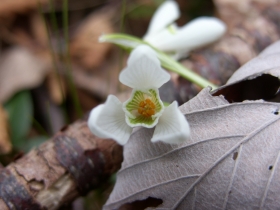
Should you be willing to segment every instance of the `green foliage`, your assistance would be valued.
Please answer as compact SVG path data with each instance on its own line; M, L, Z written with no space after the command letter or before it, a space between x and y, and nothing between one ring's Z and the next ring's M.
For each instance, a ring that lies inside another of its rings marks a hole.
M25 144L23 145L21 149L25 152L27 152L34 148L35 147L37 147L43 143L47 140L48 140L48 137L46 136L38 136L31 138L27 140Z
M22 91L13 96L5 105L4 103L4 107L8 113L9 117L9 123L11 139L12 143L14 147L20 148L23 144L31 127L33 111L33 108L32 99L29 91Z
M155 10L155 8L148 5L137 5L139 6L134 6L135 8L128 14L130 18L148 18L152 16Z
M135 2L134 4L132 1L130 5L129 3L127 10L127 14L129 18L151 18L154 13L159 5L160 5L165 1L163 0L153 0L150 4L140 3Z

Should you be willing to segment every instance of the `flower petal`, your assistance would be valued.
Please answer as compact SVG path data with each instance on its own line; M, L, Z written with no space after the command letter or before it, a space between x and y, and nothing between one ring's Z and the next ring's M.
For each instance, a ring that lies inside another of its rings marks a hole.
M147 37L151 35L152 35L158 32L163 29L167 26L172 23L179 18L180 14L179 7L178 9L178 4L174 1L165 1L156 11L153 16L150 22L149 27L146 34L143 39L149 38Z
M119 80L124 84L132 88L142 89L146 89L154 87L157 88L161 87L165 83L170 79L170 75L166 71L161 68L159 58L158 60L156 52L146 45L140 45L132 51L128 60L128 66L120 73Z
M103 130L100 130L96 124L97 124L99 116L102 110L104 109L105 105L103 104L101 105L99 105L93 109L92 110L90 113L90 115L88 121L88 126L93 134L101 138L110 138L110 136L106 135L107 134L101 131Z
M178 32L179 29L178 28L174 23L167 28L164 29L157 33L147 37L145 40L147 42L154 47L155 47L163 51L167 51L164 49L168 49L169 53L170 51L174 51L178 50L176 48L172 48L172 45L169 44L170 41L171 43ZM172 28L172 30L169 29ZM167 44L167 48L166 46Z
M175 34L171 32L167 29L158 34L157 37L153 37L153 40L147 40L150 44L163 51L177 51L184 50L190 51L197 48L208 44L217 40L222 37L226 30L226 25L220 20L216 18L210 17L201 17L195 19L184 26L178 30Z
M91 131L97 136L101 138L111 138L117 141L119 144L124 145L128 140L132 131L132 128L128 126L125 120L125 114L122 108L122 103L118 99L118 98L112 95L109 95L105 103L105 104L98 106L91 111L88 121L88 125Z
M153 142L161 141L172 144L175 144L184 142L190 135L190 130L189 125L185 117L180 111L178 108L177 102L175 100L173 103L166 108L165 109L155 129L153 137L151 140Z

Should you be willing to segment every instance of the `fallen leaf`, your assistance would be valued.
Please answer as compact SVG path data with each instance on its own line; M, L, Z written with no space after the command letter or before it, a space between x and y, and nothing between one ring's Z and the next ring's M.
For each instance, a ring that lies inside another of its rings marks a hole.
M266 0L268 1L252 0L237 1L231 0L214 0L215 5L217 8L222 18L227 24L228 28L232 27L237 24L243 24L247 22L247 20L252 21L259 18L259 17L264 14L261 13L263 7L264 8L276 8L280 5L278 0ZM267 29L266 27L263 31L264 34Z
M194 98L179 108L185 115L190 125L191 137L186 142L179 145L172 145L161 143L150 143L154 129L143 128L134 131L124 149L124 161L121 169L118 173L115 187L103 209L119 209L123 210L136 209L139 202L146 203L145 207L156 207L156 209L246 209L277 209L280 205L280 127L279 103L269 102L262 100L251 101L241 96L248 86L238 86L239 93L230 83L240 84L245 81L256 81L250 86L253 87L264 81L255 80L267 74L279 81L280 64L272 50L268 48L258 58L253 59L254 63L246 64L235 73L226 86L222 87L219 92L214 92L216 96L211 95L210 88L205 88ZM243 102L227 101L221 93L230 86ZM278 83L268 87L269 92L279 85ZM268 63L264 58L270 59ZM274 56L273 60L270 56Z
M3 108L1 104L0 107L0 154L5 154L10 152L12 148L11 141L10 143L10 138L8 130L8 121L7 114Z
M12 0L14 1L6 0L1 0L0 9L0 19L8 17L14 14L15 13L25 13L33 9L37 9L39 3L44 4L48 2L48 0L40 0L36 1L32 0Z
M29 51L23 48L15 47L5 52L4 52L0 58L0 102L4 102L17 92L21 90L26 89L32 88L39 85L43 80L48 71L49 71L48 64L34 55Z
M34 41L33 42L35 46L36 44L36 47L43 51L43 50L48 52L49 48L49 39L48 32L47 30L45 21L41 14L39 12L35 12L30 15L30 22L29 26L31 31L30 38L31 39L30 42Z
M280 53L280 41L278 41L274 43L269 46L262 51L259 55L260 56L264 56L272 54Z
M207 87L193 99L180 108L185 113L191 128L191 138L186 142L180 145L170 145L162 143L151 143L153 129L141 129L133 133L128 143L124 148L124 161L122 165L122 169L118 172L116 185L104 209L116 209L124 204L150 197L164 200L158 209L241 209L245 206L254 208L261 207L275 207L280 205L280 152L279 130L280 122L280 116L278 112L280 105L276 103L249 102L229 104L223 97L212 97Z
M38 11L31 11L25 14L19 14L14 18L9 18L2 23L0 22L0 29L1 37L3 41L13 45L18 45L27 48L32 51L35 52L38 57L40 56L43 59L51 60L50 50L49 49L50 45L49 40L50 39L48 35L46 25L42 16Z
M277 101L277 94L279 90L280 84L280 52L279 48L280 44L280 41L278 41L266 48L260 55L253 59L249 61L237 70L231 77L228 81L227 84L219 88L212 93L215 95L224 95L227 100L231 102L240 102L246 100L256 100L261 99L273 101Z
M92 69L100 65L104 60L106 55L110 50L112 45L108 43L98 43L98 39L102 34L113 33L114 31L111 21L112 16L113 12L104 9L100 11L89 16L79 27L70 43L70 49L71 55L74 61L83 67L87 69Z
M218 43L214 45L215 52L223 52L230 56L229 59L233 59L230 63L234 64L236 63L242 65L257 55L266 47L279 39L279 11L280 5L278 0L270 0L266 1L252 0L237 1L231 0L213 0L220 19L226 23L228 30L228 34ZM219 65L224 66L223 61ZM215 70L220 68L218 65ZM229 68L227 65L226 70Z
M87 72L76 66L73 66L73 76L75 83L79 88L87 91L91 93L101 99L105 100L109 94L117 94L120 92L130 90L127 86L120 85L118 78L120 72L123 67L120 66L120 63L125 62L123 61L126 57L122 58L123 60L120 60L119 51L114 51L114 49L111 54L107 61L103 63L100 67L96 68L94 72Z
M280 58L279 60L280 53L274 53L270 54L261 54L248 62L245 64L234 73L228 81L227 84L228 84L240 81L246 79L252 79L264 74L269 74L273 76L280 77L280 73L279 70L274 71L273 68L278 68L280 65ZM275 47L280 47L277 45L275 45Z
M50 97L55 104L60 104L64 101L66 92L66 84L64 78L63 78L54 71L56 70L52 70L47 76L46 80L48 89L50 96Z

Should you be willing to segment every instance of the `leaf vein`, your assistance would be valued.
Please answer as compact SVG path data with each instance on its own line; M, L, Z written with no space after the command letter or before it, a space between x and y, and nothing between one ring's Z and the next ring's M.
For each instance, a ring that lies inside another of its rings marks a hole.
M233 138L244 137L244 135L232 135L230 136L226 136L213 138L209 139L205 139L198 142L196 142L192 144L187 145L183 147L178 148L171 151L163 154L159 156L153 158L147 159L143 161L130 165L125 168L123 168L118 171L118 176L121 172L122 174L124 171L136 166L139 165L143 164L147 162L156 160L171 154L178 151L194 146L198 144L210 141L212 141L220 139L222 140L226 138Z
M260 209L263 209L267 195L269 188L271 182L274 175L275 169L279 161L280 157L280 151L279 151L274 164L272 169L271 174L266 185L266 187L263 195L262 198L260 206Z
M197 179L183 195L174 205L172 208L172 209L176 209L178 206L192 189L213 169L223 160L235 150L242 144L246 142L259 133L269 126L278 121L280 117L278 117L271 120L254 130L250 133L244 138L234 146L226 153L222 156L207 170L202 174L202 176Z
M230 181L227 191L226 195L224 196L226 196L223 204L223 208L221 209L226 209L227 202L228 200L228 196L233 183L234 177L236 173L237 167L240 159L243 146L242 144L241 144L238 151L238 155L234 165L234 167Z

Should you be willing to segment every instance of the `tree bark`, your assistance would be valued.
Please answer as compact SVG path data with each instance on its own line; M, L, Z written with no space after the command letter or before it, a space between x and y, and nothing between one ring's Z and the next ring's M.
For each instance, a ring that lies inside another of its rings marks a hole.
M85 120L81 120L70 125L59 132L51 139L36 149L34 149L24 156L4 168L0 169L0 210L17 209L17 210L26 209L31 210L46 209L53 210L57 209L63 204L71 201L79 195L85 195L88 191L93 189L105 182L108 177L119 169L122 161L122 147L112 140L106 140L95 137L90 131Z

